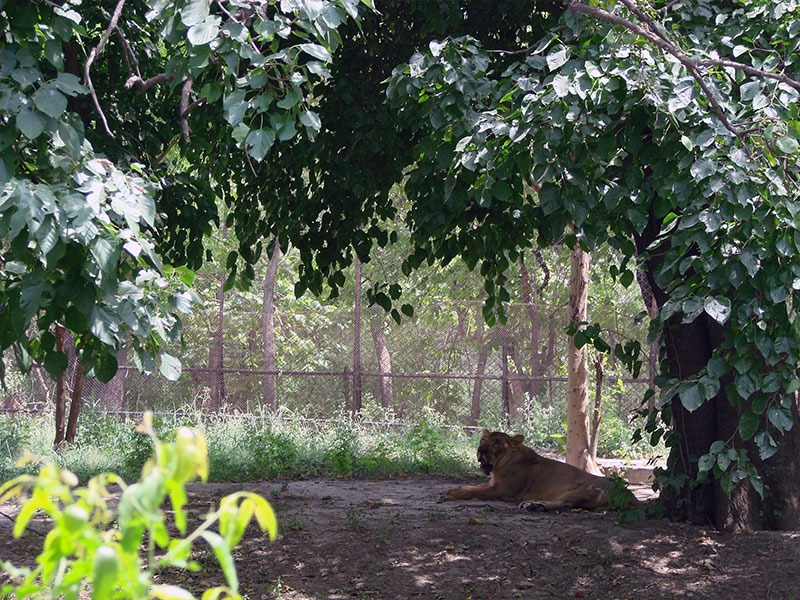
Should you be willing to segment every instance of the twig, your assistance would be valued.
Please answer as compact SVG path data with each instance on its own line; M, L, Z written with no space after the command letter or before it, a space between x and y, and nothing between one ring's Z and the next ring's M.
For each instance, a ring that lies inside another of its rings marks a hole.
M173 79L174 76L162 73L143 80L139 75L131 75L126 81L124 85L125 89L134 89L138 96L150 88L160 84L165 81Z
M180 119L182 134L185 141L189 141L190 137L190 130L188 120L188 114L189 100L191 93L193 80L190 75L184 82L181 90L180 107Z
M108 40L111 34L116 28L124 6L125 0L119 0L113 13L109 24L102 36L97 46L91 50L86 63L84 71L86 85L89 89L96 109L106 131L111 138L115 137L111 131L101 106L92 82L90 73L91 67L95 59L101 55Z
M675 43L670 40L656 27L651 19L628 0L621 1L629 10L646 24L648 28L643 27L629 20L597 7L584 4L575 0L569 0L567 4L568 9L594 17L612 24L621 26L651 42L664 51L672 55L687 68L693 79L697 82L713 109L722 124L739 138L743 138L745 132L730 121L714 96L712 91L704 79L699 67L719 66L740 70L748 75L762 77L778 81L800 90L800 82L782 73L771 73L735 61L712 59L694 59L685 54Z
M118 25L115 30L122 46L125 51L125 59L128 66L128 71L131 72L135 71L140 77L140 69L137 57L126 38L123 30Z

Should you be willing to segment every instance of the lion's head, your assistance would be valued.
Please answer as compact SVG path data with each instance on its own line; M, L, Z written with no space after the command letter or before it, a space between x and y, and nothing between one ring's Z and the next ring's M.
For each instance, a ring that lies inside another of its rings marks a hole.
M481 470L488 475L490 475L495 465L497 465L502 458L522 446L524 439L522 435L510 436L502 432L490 432L484 428L482 433L477 451L477 457Z

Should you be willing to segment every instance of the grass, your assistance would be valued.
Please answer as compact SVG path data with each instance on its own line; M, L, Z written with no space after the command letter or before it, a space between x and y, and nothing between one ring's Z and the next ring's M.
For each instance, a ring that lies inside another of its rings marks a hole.
M387 477L416 473L456 476L475 472L475 450L480 431L445 426L436 414L430 413L416 425L370 424L344 417L324 422L308 421L291 414L271 415L222 415L209 418L190 408L172 415L155 415L154 428L162 438L180 426L187 425L201 430L208 440L210 463L210 481L252 481L282 478L286 479L319 476ZM51 460L72 471L83 481L100 472L109 471L120 475L127 481L135 480L152 450L150 439L135 432L137 421L116 418L102 413L87 411L82 415L76 443L58 453L52 450L53 415L19 416L0 416L0 481L36 468L36 461L20 468L16 461L26 450L46 461ZM540 412L533 421L513 424L510 430L524 434L529 445L557 448L557 433L564 427L559 415L547 415ZM615 421L600 446L607 454L626 457L645 450L630 445L630 427ZM483 423L488 429L506 429L495 423Z

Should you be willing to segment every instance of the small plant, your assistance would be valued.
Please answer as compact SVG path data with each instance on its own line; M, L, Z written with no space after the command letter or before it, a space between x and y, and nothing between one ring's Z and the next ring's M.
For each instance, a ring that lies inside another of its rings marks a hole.
M144 466L138 482L128 486L117 474L104 473L94 477L82 488L74 474L53 464L43 467L38 475L22 475L0 486L0 503L16 497L22 502L13 533L19 539L36 512L40 511L53 520L53 527L46 537L35 568L18 568L5 561L2 565L13 581L0 589L3 597L30 598L50 597L77 600L84 589L89 588L92 600L156 598L162 600L188 600L195 597L188 591L176 585L154 584L152 575L166 567L200 570L199 565L190 558L194 542L202 538L213 549L228 585L208 589L202 595L203 600L240 599L238 579L232 553L254 516L261 529L274 539L277 529L275 514L268 502L259 495L248 492L237 492L222 499L218 509L208 514L200 525L187 535L186 484L197 478L206 480L208 473L208 456L205 438L196 430L181 426L170 443L159 440L153 429L152 416L148 412L137 429L152 440L153 456ZM180 536L172 538L161 506L168 497L174 512L174 525ZM122 491L117 508L110 507L108 487L118 485Z

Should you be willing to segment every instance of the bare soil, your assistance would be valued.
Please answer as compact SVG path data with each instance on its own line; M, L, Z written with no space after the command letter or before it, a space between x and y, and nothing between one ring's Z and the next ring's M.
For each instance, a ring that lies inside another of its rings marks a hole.
M665 520L645 520L621 525L618 514L571 511L556 513L526 513L510 503L478 501L437 503L441 490L466 481L439 477L415 476L383 480L333 479L235 484L194 484L190 490L190 510L200 517L224 495L243 489L255 491L266 497L277 511L280 533L273 543L253 527L237 550L237 566L243 594L250 599L439 598L443 599L570 598L619 599L800 599L800 532L723 533ZM0 559L20 564L30 563L41 548L46 523L32 523L39 533L27 533L21 540L11 540L11 521L0 516ZM203 589L223 582L212 552L198 546L194 557L205 567L198 573L164 573L162 579L191 588L198 596ZM653 494L645 484L631 488L644 500ZM0 508L4 514L13 513L13 506Z

